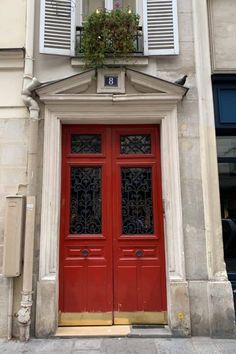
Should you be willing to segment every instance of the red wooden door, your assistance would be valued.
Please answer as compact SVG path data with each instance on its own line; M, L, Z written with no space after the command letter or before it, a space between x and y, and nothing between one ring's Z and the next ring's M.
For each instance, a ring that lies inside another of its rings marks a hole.
M143 126L64 126L62 140L62 183L61 218L60 263L60 286L59 293L60 321L61 325L144 323L166 323L166 297L161 186L160 167L159 130L157 126Z

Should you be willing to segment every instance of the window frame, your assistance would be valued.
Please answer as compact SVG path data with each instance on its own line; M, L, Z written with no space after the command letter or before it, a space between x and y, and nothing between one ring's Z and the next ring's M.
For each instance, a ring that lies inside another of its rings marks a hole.
M76 26L83 26L83 22L82 18L83 14L83 4L82 0L78 2L78 9L76 19ZM136 12L140 17L139 25L142 26L143 22L143 0L136 0ZM113 0L105 0L105 8L110 11L111 10L113 9Z
M220 90L223 89L235 89L236 91L236 74L215 74L213 75L212 75L213 97L215 116L215 121L216 135L220 136L224 136L236 135L236 121L235 119L235 123L222 123L220 119Z

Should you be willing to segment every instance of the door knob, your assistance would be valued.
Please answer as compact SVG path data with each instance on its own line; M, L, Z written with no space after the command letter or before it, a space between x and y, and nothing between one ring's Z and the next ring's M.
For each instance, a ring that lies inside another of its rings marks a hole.
M136 250L135 254L138 258L139 257L143 256L143 254L142 250L138 249L139 250Z
M82 254L84 257L88 257L89 253L90 252L86 249L84 249L82 250Z

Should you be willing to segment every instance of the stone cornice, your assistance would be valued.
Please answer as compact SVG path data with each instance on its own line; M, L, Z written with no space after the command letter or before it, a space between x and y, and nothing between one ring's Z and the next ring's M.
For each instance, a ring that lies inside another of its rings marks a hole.
M24 61L25 53L23 48L1 48L0 51L0 70L6 70L23 69L24 67Z

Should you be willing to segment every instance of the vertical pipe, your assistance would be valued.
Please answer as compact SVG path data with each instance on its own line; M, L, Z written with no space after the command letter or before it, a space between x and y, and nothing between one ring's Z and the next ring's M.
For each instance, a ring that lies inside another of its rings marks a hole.
M32 287L33 267L34 245L35 223L36 187L37 156L38 134L38 128L39 108L37 102L32 98L31 94L32 90L36 88L39 83L36 79L33 79L33 58L34 34L35 0L27 0L26 33L25 52L26 50L25 60L24 79L22 97L25 104L29 109L30 113L28 149L27 170L27 195L25 237L24 256L23 279L23 285L21 302L21 306L18 312L18 321L20 332L20 340L23 341L29 340L30 334L32 299Z
M8 311L8 326L7 335L9 341L12 337L12 331L13 313L13 278L9 278L9 294Z

